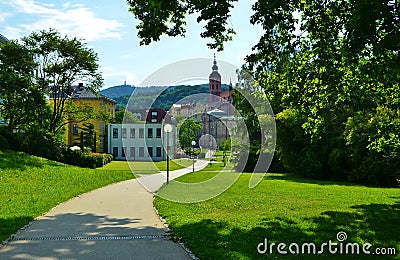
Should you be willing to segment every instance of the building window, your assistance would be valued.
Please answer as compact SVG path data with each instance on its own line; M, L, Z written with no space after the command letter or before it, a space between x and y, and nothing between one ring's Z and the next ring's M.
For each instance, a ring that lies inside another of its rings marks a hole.
M151 114L151 121L152 123L156 123L158 118L158 112L157 111L153 111Z
M113 147L113 154L114 158L117 158L118 156L118 147Z
M139 157L144 157L144 147L139 147Z
M122 138L126 138L127 136L127 132L126 128L122 128Z
M153 138L153 129L152 128L148 128L148 138Z
M156 157L161 157L162 155L161 156L162 151L161 147L157 147L156 150Z
M79 125L75 124L73 126L73 132L72 130L73 134L74 135L78 135L79 133L78 134L79 130L78 126Z
M122 157L126 157L126 147L122 147L121 152L122 150Z
M113 138L118 138L118 128L113 128Z
M153 157L153 147L148 147L148 153L149 157Z
M130 138L135 138L135 128L131 128L130 131Z
M130 147L130 155L131 157L135 157L135 147Z
M161 128L157 128L156 131L156 138L161 138Z
M144 128L139 128L139 138L144 138Z

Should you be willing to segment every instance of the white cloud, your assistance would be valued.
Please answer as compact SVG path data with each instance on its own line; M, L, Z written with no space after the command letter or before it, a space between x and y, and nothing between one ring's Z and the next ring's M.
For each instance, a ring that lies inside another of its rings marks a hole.
M63 34L76 37L81 38L88 42L94 41L103 38L116 38L118 39L122 37L121 33L122 23L116 20L109 20L96 17L94 13L91 10L80 5L72 5L69 3L64 3L62 6L62 10L58 10L53 4L46 4L31 0L15 0L10 3L16 10L18 12L30 15L36 15L37 17L36 22L30 24L20 25L25 34L29 34L32 31L34 31L52 28L56 29Z
M0 18L0 22L3 22L7 20L7 18L11 16L13 14L9 13L4 12L4 13L1 14Z
M19 39L22 35L22 29L14 27L8 26L6 26L1 33L7 38L11 40L14 39Z

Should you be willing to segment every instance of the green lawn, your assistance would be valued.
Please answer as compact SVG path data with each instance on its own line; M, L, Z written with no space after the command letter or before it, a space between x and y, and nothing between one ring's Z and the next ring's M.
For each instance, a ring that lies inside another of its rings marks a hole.
M374 251L376 247L396 247L398 254L400 250L400 189L378 188L359 186L347 183L308 180L289 174L268 174L260 184L252 190L247 187L251 174L242 174L234 185L223 194L213 199L200 203L190 204L174 203L157 197L154 202L161 216L166 219L176 238L181 238L190 249L201 259L257 259L270 257L280 259L284 256L277 253L276 246L273 255L266 254L262 255L257 252L257 246L267 238L268 244L275 243L313 243L319 245L330 240L337 242L336 235L340 230L347 233L348 239L344 242L371 243ZM200 182L214 177L217 173L206 169L204 171L182 176L179 180L183 182ZM288 259L320 259L322 256L302 255L287 255ZM328 257L354 259L355 255L345 255L325 255L324 259ZM363 258L367 255L358 255L359 259Z
M98 168L98 170L116 170L127 171L131 172L131 168L134 174L152 174L156 173L160 171L166 171L166 161L154 162L129 161L128 161L113 161L101 168ZM188 159L177 159L169 161L169 168L171 171L176 170L190 166L192 163L192 161Z
M9 236L38 216L46 212L58 204L78 195L112 183L134 178L133 174L129 171L117 168L105 170L99 170L87 169L69 166L44 159L27 155L23 153L19 153L7 151L0 151L0 241L6 240Z

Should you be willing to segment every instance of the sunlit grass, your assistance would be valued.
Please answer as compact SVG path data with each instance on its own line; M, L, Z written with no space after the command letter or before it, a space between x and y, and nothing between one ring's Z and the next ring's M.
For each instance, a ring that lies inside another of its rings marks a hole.
M112 170L127 171L132 172L136 174L152 174L157 173L161 171L166 171L166 161L154 162L132 161L113 161L108 164L97 170ZM180 169L185 168L191 165L192 161L188 159L177 159L173 160L170 160L169 164L169 168L171 171Z
M234 185L220 196L201 203L186 204L171 202L157 197L154 203L162 217L166 219L175 236L181 238L190 249L201 259L258 259L268 257L280 259L284 257L276 252L272 255L262 255L257 252L257 246L267 238L270 243L284 243L289 244L293 242L301 243L312 242L316 244L332 241L337 242L336 235L340 230L347 233L348 238L347 242L370 243L375 247L389 247L396 248L400 253L400 189L380 188L374 188L339 182L312 181L288 174L268 174L260 184L253 189L247 188L251 174L242 174ZM214 177L218 173L206 170L186 175L177 180L183 182L200 182ZM321 256L305 255L289 255L288 258L297 259L321 258ZM353 259L354 255L328 255L323 256L338 259L342 258Z

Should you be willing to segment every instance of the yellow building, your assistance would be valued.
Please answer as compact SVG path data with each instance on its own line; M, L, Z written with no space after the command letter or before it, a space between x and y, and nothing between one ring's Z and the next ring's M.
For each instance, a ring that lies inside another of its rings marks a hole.
M74 90L70 98L74 101L75 104L81 107L86 106L92 107L99 111L103 109L111 114L111 118L115 117L115 108L116 101L105 96L100 94L96 94L87 88L81 83L74 89ZM109 122L105 122L97 120L90 120L90 122L93 126L96 136L97 143L96 152L100 152L107 153L107 136L108 126ZM80 134L81 131L84 127L83 123L79 123L69 122L66 127L66 141L68 146L71 146L79 144Z

